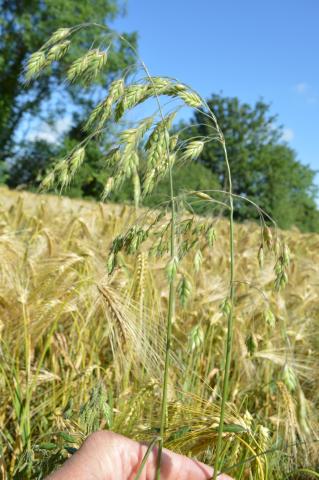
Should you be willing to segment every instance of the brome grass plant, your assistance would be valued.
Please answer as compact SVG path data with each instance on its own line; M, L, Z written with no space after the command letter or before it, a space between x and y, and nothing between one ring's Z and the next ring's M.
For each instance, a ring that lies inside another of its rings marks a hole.
M287 242L282 240L268 215L247 199L260 214L260 227L245 225L235 229L231 170L224 137L215 116L201 97L188 86L168 77L153 77L136 53L138 65L133 75L129 70L111 84L107 97L96 106L86 123L84 140L64 158L59 160L43 180L42 188L63 190L68 186L85 160L85 151L90 142L102 142L110 120L120 125L113 148L104 154L105 165L114 169L103 191L103 200L130 178L134 184L135 209L72 203L67 222L52 213L59 203L68 201L45 197L38 207L26 206L22 197L2 209L4 235L0 238L8 260L1 268L2 283L9 290L3 297L6 307L10 303L3 331L1 379L7 402L3 412L2 450L9 462L3 465L3 474L15 478L41 478L73 451L87 434L102 426L150 442L150 449L159 442L157 480L160 476L161 453L163 444L180 452L193 455L215 466L214 480L222 470L237 478L275 479L288 477L289 472L311 473L317 454L316 382L311 375L317 350L310 332L318 320L318 310L311 310L308 329L303 331L286 299L291 297L287 285L291 257ZM130 47L125 38L98 24L85 24L69 29L59 29L41 49L30 57L26 70L26 82L35 79L55 61L62 61L80 29L102 27L105 31L105 42L91 49L68 68L67 80L87 85L97 77L107 62L108 50L115 38ZM172 171L178 163L195 161L209 141L218 141L224 154L228 183L225 191L187 192L175 197ZM181 141L172 127L177 112L185 105L203 111L212 131L208 137ZM139 209L141 202L166 174L170 180L170 198L154 211ZM145 101L153 104L153 113L127 129L124 120L127 113ZM201 218L193 214L192 201L206 202L213 211L227 211L228 223L215 217Z

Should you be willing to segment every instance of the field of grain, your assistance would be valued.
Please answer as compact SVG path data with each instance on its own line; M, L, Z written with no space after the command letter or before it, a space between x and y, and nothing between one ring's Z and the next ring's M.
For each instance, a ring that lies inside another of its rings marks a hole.
M168 300L166 273L167 258L149 257L147 245L139 254L121 256L117 267L111 275L107 275L107 260L112 239L134 221L135 213L132 207L71 200L65 197L43 196L0 189L0 196L0 463L3 478L26 478L32 470L32 478L40 478L79 445L86 434L98 428L108 428L137 439L151 440L158 430L160 410L166 311ZM230 400L227 405L223 448L224 470L237 479L269 479L300 478L318 463L319 351L319 236L292 231L281 233L292 251L288 286L278 293L274 291L274 260L271 253L266 255L264 267L260 269L257 259L260 237L259 225L246 223L235 227L236 261L236 299L233 359L231 367ZM224 219L215 219L214 224L216 239L213 246L205 245L202 267L196 271L192 255L185 259L182 268L188 285L187 300L181 297L173 327L174 337L169 382L168 426L165 441L167 447L212 464L219 420L221 378L226 322L220 306L227 295L229 281L228 226Z

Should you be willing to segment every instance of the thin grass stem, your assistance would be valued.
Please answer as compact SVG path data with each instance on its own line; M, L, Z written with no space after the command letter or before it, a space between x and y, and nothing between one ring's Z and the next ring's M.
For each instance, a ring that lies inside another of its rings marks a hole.
M213 480L217 480L217 475L222 466L220 460L224 422L226 404L228 397L230 371L233 336L233 326L234 314L233 314L235 298L235 266L234 243L234 212L232 190L232 181L230 167L225 142L223 142L223 147L228 176L229 190L229 205L230 211L229 215L230 259L230 271L229 310L227 318L227 330L225 356L225 363L223 381L221 407L219 426L215 457L214 472Z
M134 480L139 480L140 478L147 461L147 460L153 449L156 443L157 442L161 443L160 441L160 437L155 437L149 445L146 452L144 456L141 464L136 475Z

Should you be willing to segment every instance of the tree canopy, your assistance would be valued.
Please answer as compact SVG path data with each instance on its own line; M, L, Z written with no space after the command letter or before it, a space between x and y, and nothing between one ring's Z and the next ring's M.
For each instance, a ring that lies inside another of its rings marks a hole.
M315 172L308 166L302 164L297 158L295 151L282 141L282 127L277 125L277 116L270 113L270 105L260 100L252 106L246 103L241 103L237 97L231 98L218 95L213 95L208 101L208 105L215 114L224 134L232 173L234 194L250 199L262 208L275 219L280 227L287 228L295 225L304 230L317 231L319 227L319 214L317 210L316 201L317 188L314 182ZM208 142L205 147L198 161L209 169L217 177L220 189L224 189L226 180L225 163L221 146L216 142ZM196 111L188 126L184 124L183 134L186 138L212 135L212 127L206 117L201 111ZM244 200L236 200L236 219L242 220L256 216L257 212Z
M21 86L23 68L29 56L44 44L54 31L62 27L68 27L87 22L104 22L112 20L121 13L119 2L115 0L0 0L0 89L1 93L0 104L0 163L13 157L17 150L17 133L23 121L29 123L34 116L52 122L56 114L61 115L72 103L78 112L101 94L101 90L111 81L115 73L124 68L133 61L132 55L128 48L122 43L115 44L109 51L107 66L95 84L94 91L73 86L62 81L65 77L63 62L54 62L48 72L31 85ZM81 31L81 39L76 45L71 47L68 54L71 61L87 51L94 41L99 43L99 34L89 28ZM127 35L131 43L136 44L136 34Z

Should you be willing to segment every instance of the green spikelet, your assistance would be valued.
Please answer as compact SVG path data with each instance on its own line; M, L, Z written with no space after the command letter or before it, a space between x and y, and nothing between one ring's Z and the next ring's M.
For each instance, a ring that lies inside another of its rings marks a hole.
M173 84L172 81L163 77L152 77L148 79L149 83L149 88L150 94L154 96L158 95L169 94L174 92Z
M65 55L69 49L71 42L68 40L65 41L57 44L51 47L47 55L47 61L50 63L62 59Z
M204 339L204 334L202 329L200 325L195 325L191 331L189 335L189 350L192 352L199 349L203 343Z
M137 134L139 139L141 139L153 125L154 117L152 116L148 117L147 117L140 122L137 128Z
M145 134L153 124L153 117L150 117L143 120L137 127L122 131L120 134L120 141L122 144L126 144L125 149L137 149L139 143Z
M224 299L220 306L220 309L223 314L227 317L230 315L232 307L228 297L225 299Z
M286 364L284 367L282 375L283 380L286 386L290 392L294 392L295 391L298 384L298 381L295 373L293 369L290 365Z
M148 169L144 177L143 182L143 187L142 185L143 190L143 194L144 196L150 193L154 189L156 182L156 169L154 168L150 168L152 169Z
M175 258L172 258L168 263L166 267L166 272L168 280L171 281L176 275L178 267L178 260L175 256Z
M137 167L139 163L139 157L136 151L134 150L129 147L125 149L124 150L122 154L122 159L118 167L118 171L117 172L116 177L117 179L119 175L123 179L131 177L133 173Z
M85 157L85 149L84 147L80 147L73 151L73 152L69 158L68 160L69 162L69 168L71 177L73 177L84 161Z
M176 94L180 99L184 101L184 103L191 107L196 108L198 108L202 106L202 101L201 99L196 93L189 90L180 89L176 88Z
M212 225L207 229L206 234L206 235L208 243L209 246L212 247L216 239L215 229L214 229Z
M101 70L106 63L107 59L107 53L98 49L94 49L89 51L83 56L73 62L69 69L67 73L67 77L70 83L72 83L78 80L88 83L94 79Z
M188 302L192 289L191 283L189 282L185 276L182 276L178 284L177 289L178 294L181 305L185 308Z
M109 275L111 275L113 272L116 265L116 257L114 253L112 252L111 252L108 258L107 263L107 270Z
M147 167L143 183L143 191L144 195L150 193L158 180L164 176L168 168L167 147L169 144L169 136L168 127L173 119L168 116L156 126L149 137L145 147L147 154ZM174 159L170 157L170 161Z
M197 141L193 141L189 142L187 146L183 152L182 159L185 160L193 160L197 159L200 155L202 151L204 146L204 142L203 141L195 140Z
M105 165L108 166L112 167L116 166L119 162L121 158L121 152L119 147L114 147L116 148L111 149L104 158Z
M71 29L69 28L59 28L59 29L55 31L47 42L46 41L45 47L48 47L57 43L58 42L60 42L66 38L71 34Z
M58 184L62 187L62 189L66 187L70 182L69 165L67 159L62 159L64 160L59 161L55 167L54 171L55 171Z
M56 179L55 173L52 171L45 176L41 183L41 190L46 191L47 191L53 187L55 183Z
M112 412L110 407L107 401L107 395L104 386L100 383L91 390L90 397L88 401L81 407L80 416L80 421L84 428L87 434L88 434L99 429L102 420L106 420L107 423L110 427L112 420Z
M137 105L142 102L149 97L149 89L148 85L142 84L133 84L126 87L122 99L118 103L115 109L115 121L118 122L122 117L126 111L133 108Z
M194 263L195 271L198 273L200 270L202 265L203 259L203 258L202 254L200 250L197 250L194 257Z
M274 314L270 308L267 308L264 313L264 318L266 323L268 324L270 328L274 328L276 324L276 319Z
M32 54L29 58L25 71L25 79L26 83L28 83L32 80L37 78L45 67L47 66L47 59L44 51L40 50Z
M137 170L136 166L133 170L133 177L134 195L134 200L135 208L138 208L141 195L141 190L140 179Z
M272 232L270 228L266 226L266 227L263 228L263 237L264 241L269 249L271 249L273 244L273 237Z
M110 86L108 96L101 102L97 105L91 113L85 125L84 130L89 131L93 125L98 124L97 127L98 129L102 128L105 123L110 117L112 113L112 107L124 93L124 83L123 79L117 79L112 82Z
M112 111L112 107L111 103L107 97L106 99L101 102L94 108L89 117L84 127L84 131L90 131L91 127L97 122L99 122L99 128L102 128L104 123L108 120L111 115Z
M167 116L160 122L156 126L150 136L145 146L147 153L147 159L148 171L146 175L147 180L147 176L152 174L154 176L160 173L166 172L168 160L167 155L167 148L169 148L170 138L168 129L169 129L176 114L176 112ZM174 160L171 157L170 160ZM145 185L144 188L145 191Z
M115 181L114 177L109 177L102 193L101 199L103 201L107 199L113 190L115 186Z
M174 151L177 145L179 136L178 135L177 133L176 135L172 135L170 138L169 146L169 150L172 152Z

